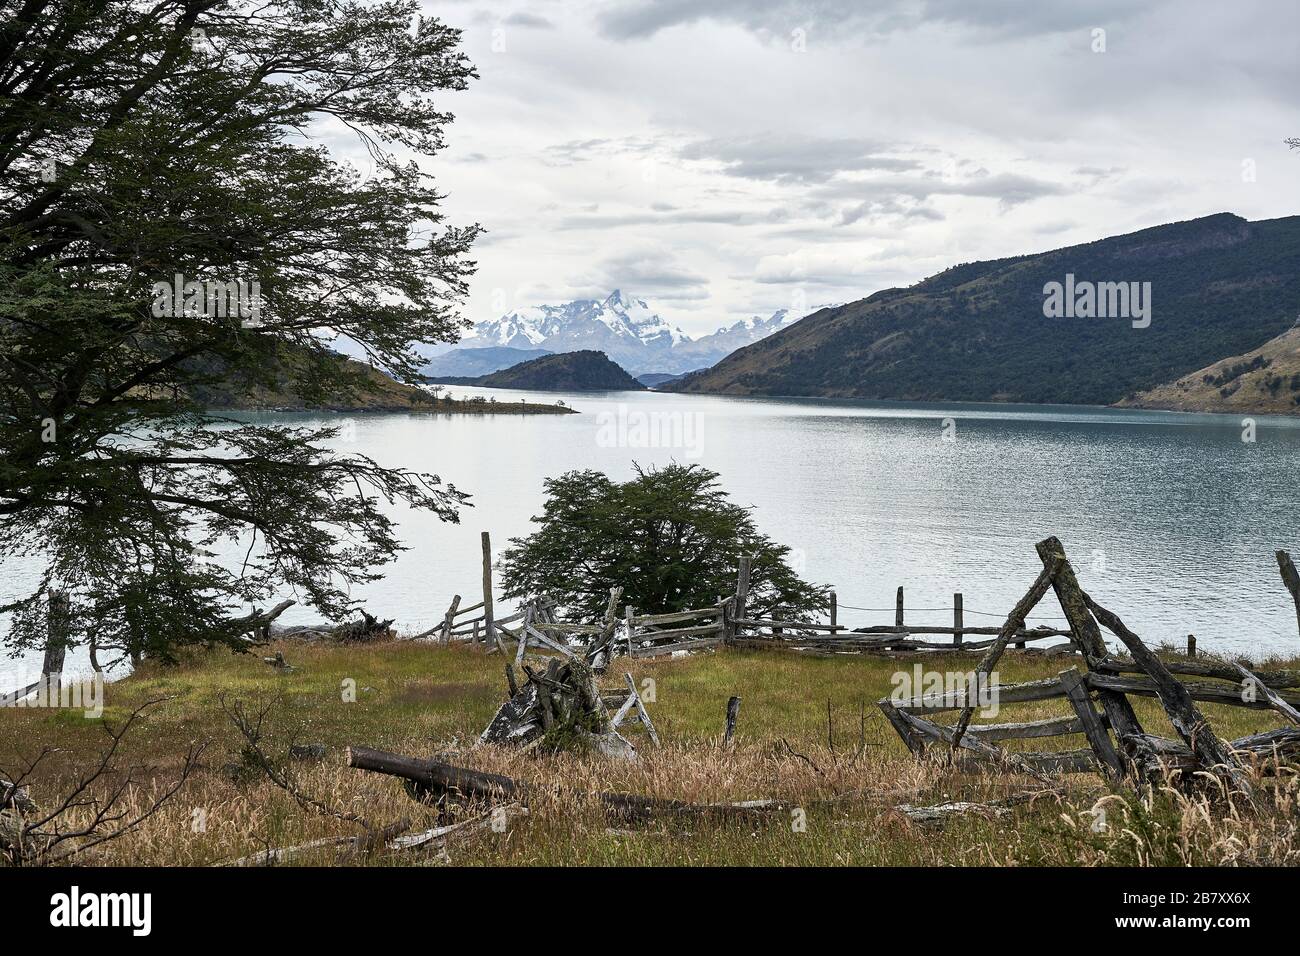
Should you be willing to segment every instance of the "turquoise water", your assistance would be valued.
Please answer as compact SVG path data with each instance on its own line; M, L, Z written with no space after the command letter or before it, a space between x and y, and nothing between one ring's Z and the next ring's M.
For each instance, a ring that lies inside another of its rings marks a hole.
M489 390L498 400L565 401L581 413L567 416L272 414L246 416L261 421L352 423L339 447L369 455L383 464L432 471L474 496L456 526L416 513L398 514L408 547L362 595L371 611L419 630L440 619L455 592L476 603L480 594L480 531L488 530L497 549L528 529L543 500L542 479L571 469L594 468L623 479L635 463L699 462L721 473L723 486L737 502L753 505L760 530L794 548L796 564L807 578L834 586L845 624L891 623L895 588L904 585L910 623L948 623L953 591L963 591L968 623L998 623L1040 570L1033 543L1050 533L1061 537L1087 589L1148 641L1182 641L1192 632L1206 652L1300 654L1295 611L1278 575L1272 552L1285 547L1300 555L1300 526L1293 495L1300 454L1300 420L1259 417L1250 443L1237 417L1052 406L1013 406L729 398L638 392L563 394ZM13 556L0 567L6 593L30 579L31 565ZM1044 624L1060 615L1050 597L1037 611ZM282 621L315 620L312 610L293 608ZM15 663L0 661L0 690L7 682ZM490 393L481 389L449 389L453 394Z

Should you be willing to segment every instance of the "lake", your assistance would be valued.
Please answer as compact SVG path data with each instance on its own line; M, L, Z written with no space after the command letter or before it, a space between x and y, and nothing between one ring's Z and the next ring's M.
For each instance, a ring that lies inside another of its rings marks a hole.
M351 422L338 447L366 454L383 464L431 471L473 495L457 526L417 513L400 513L400 533L409 548L362 594L369 610L414 631L438 622L455 592L468 604L481 600L480 530L489 530L496 550L528 530L543 501L542 479L574 469L598 469L623 480L637 463L698 462L716 471L734 500L754 507L759 530L794 549L793 562L806 578L835 587L843 624L891 624L895 589L904 585L909 623L951 623L952 593L963 591L967 625L999 623L1041 570L1033 543L1052 533L1062 539L1086 589L1149 642L1182 642L1192 632L1206 653L1300 654L1294 608L1276 570L1275 549L1300 550L1300 524L1292 497L1300 451L1300 420L1259 417L1250 442L1238 417L1061 406L930 404L719 397L640 392L552 393L450 388L453 395L492 394L499 400L565 401L580 415L262 414L242 416L262 422ZM31 578L13 558L2 566L5 597ZM34 665L0 660L0 690ZM1057 622L1060 610L1049 595L1031 622ZM287 624L317 620L311 609L293 608L280 619Z

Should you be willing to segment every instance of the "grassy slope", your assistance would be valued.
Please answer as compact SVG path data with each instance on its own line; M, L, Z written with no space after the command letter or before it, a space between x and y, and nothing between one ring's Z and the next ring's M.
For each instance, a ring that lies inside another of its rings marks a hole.
M1118 404L1129 407L1231 413L1300 414L1300 327L1296 327L1244 354L1227 358L1164 385L1143 392Z
M283 753L291 740L328 744L327 761L297 771L304 791L384 824L408 816L418 829L435 825L435 813L408 800L398 781L345 768L342 747L359 744L419 755L450 751L456 763L572 790L622 790L702 801L773 797L807 810L807 830L796 831L786 810L752 823L690 822L686 832L672 832L661 822L610 833L602 816L574 798L539 801L504 834L485 833L450 848L452 862L466 864L892 864L1133 862L1132 839L1095 837L1061 821L1062 812L1075 819L1104 792L1096 777L1073 776L1071 798L1018 808L1009 823L964 818L939 831L918 828L890 808L900 802L926 804L951 799L988 799L1019 790L1032 781L970 776L912 760L871 703L890 692L892 675L912 662L878 658L808 659L761 651L729 651L681 660L631 663L636 679L654 678L656 701L648 706L665 746L644 748L640 763L622 766L583 756L530 756L474 743L505 693L500 657L472 649L398 643L363 647L281 646L296 671L281 677L254 655L211 654L170 671L149 667L108 689L110 722L145 700L166 696L128 740L124 760L149 767L144 779L168 780L190 739L211 739L204 768L171 804L137 833L105 846L93 863L204 865L328 835L356 833L356 827L299 809L286 794L262 780L235 784L220 769L237 756L240 741L221 711L222 696L253 706L280 696L266 747ZM4 710L0 768L53 745L32 787L36 800L47 799L99 751L103 736L96 723L67 712ZM1212 707L1208 713L1220 735L1233 736L1279 724L1271 714ZM1051 676L1071 662L1016 656L999 667L1003 682ZM725 702L733 692L743 696L736 747L726 752L717 745ZM1063 714L1062 701L1007 706L999 722ZM1156 732L1170 732L1154 701L1138 701L1141 718ZM1186 850L1188 858L1221 862L1224 843L1215 836L1214 849ZM1273 837L1251 850L1271 860L1290 850ZM971 670L973 659L930 660L929 668ZM358 702L342 703L339 687L346 677L356 681ZM1081 738L1054 738L1036 746L1081 747ZM411 855L376 859L380 863L413 864L428 858ZM827 744L827 700L833 712L835 752ZM194 810L206 811L206 831L193 833ZM1156 858L1178 863L1181 850L1165 848ZM623 661L605 684L620 686ZM302 862L333 862L332 850ZM635 725L628 734L639 743L645 738Z
M1040 254L953 267L910 288L886 290L861 301L818 312L664 389L732 394L805 395L902 400L961 400L1109 404L1259 346L1291 326L1300 303L1300 217L1248 223L1236 216L1221 214ZM1064 280L1067 273L1088 281L1150 281L1152 288L1152 324L1135 330L1126 319L1048 319L1043 316L1044 283Z

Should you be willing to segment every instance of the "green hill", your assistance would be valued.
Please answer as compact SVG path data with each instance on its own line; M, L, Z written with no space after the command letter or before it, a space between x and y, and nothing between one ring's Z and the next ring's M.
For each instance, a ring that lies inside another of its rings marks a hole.
M715 366L658 388L673 391L911 400L949 400L1113 404L1230 357L1253 351L1290 328L1300 310L1300 216L1254 222L1224 213L1034 255L958 265L906 289L889 289L841 307L823 310L729 356ZM1049 318L1044 314L1045 285L1066 282L1068 273L1079 283L1150 283L1150 325L1137 329L1129 318Z
M287 348L262 382L234 381L223 374L220 363L207 362L203 369L203 380L192 387L189 394L202 406L216 410L245 410L371 412L429 411L442 413L499 414L570 414L573 409L536 402L500 403L480 397L454 399L397 381L377 368L341 355L329 356L337 366L336 383L324 396L305 397L295 383L303 368L299 350Z
M448 384L471 385L500 388L570 391L643 390L644 386L600 351L584 350L543 356L487 375L475 377L435 378L430 380Z

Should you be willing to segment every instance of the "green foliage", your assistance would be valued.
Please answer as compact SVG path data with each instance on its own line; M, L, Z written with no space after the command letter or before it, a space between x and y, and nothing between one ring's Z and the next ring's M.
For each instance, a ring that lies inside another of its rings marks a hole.
M718 474L697 465L673 465L658 469L637 469L636 477L622 484L597 471L574 471L546 481L547 500L542 515L533 518L540 528L526 538L514 539L503 557L503 585L507 596L549 595L560 601L574 620L595 621L604 614L612 586L622 586L624 603L643 613L665 613L714 606L720 596L734 594L740 555L752 556L748 612L761 615L778 608L804 614L826 606L828 589L803 582L785 562L790 549L758 533L749 510L731 502L718 487Z
M41 640L41 607L51 586L70 590L82 639L93 632L103 648L168 658L181 643L239 643L241 611L287 587L332 618L347 611L353 586L369 579L401 547L379 505L388 498L453 519L462 496L433 476L383 469L369 459L328 450L333 431L255 427L206 415L196 396L221 380L288 389L307 402L365 388L367 375L338 361L323 341L346 335L398 379L416 381L415 342L453 341L465 323L456 312L474 264L465 258L479 228L448 226L429 175L388 151L398 147L426 157L438 151L449 118L434 97L464 88L475 73L458 49L458 32L426 18L413 30L414 0L367 3L282 0L251 6L207 0L0 3L0 404L0 555L39 556L45 568L35 592L13 605L9 643L19 648ZM258 283L261 302L255 322L206 308L159 310L156 283ZM370 154L366 177L303 137L324 122L354 130ZM223 565L202 552L221 547L243 558Z

